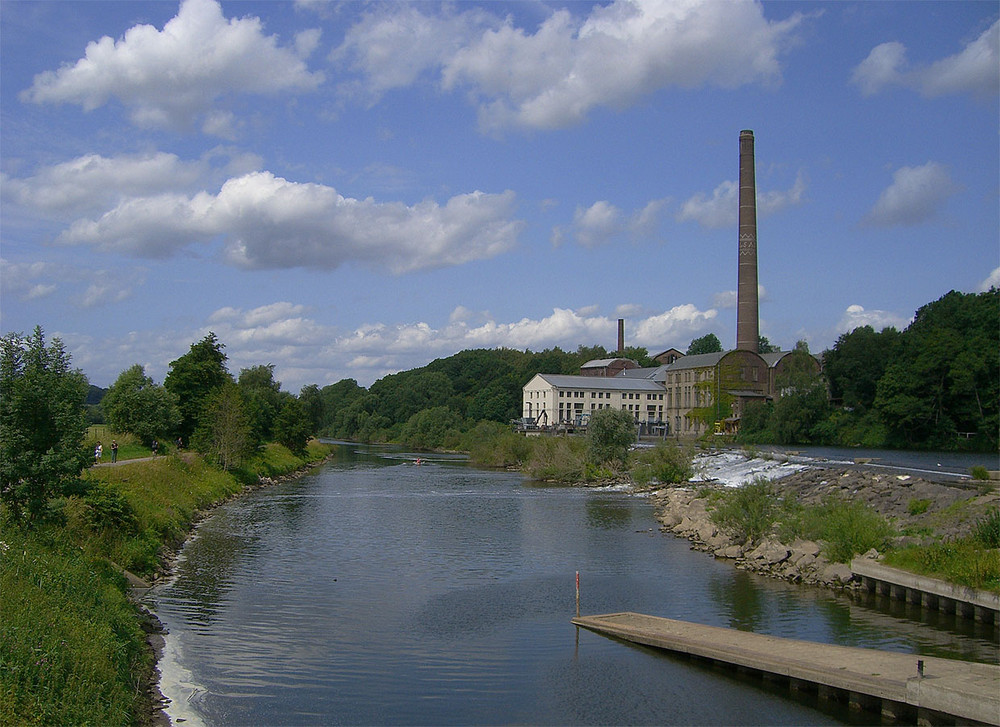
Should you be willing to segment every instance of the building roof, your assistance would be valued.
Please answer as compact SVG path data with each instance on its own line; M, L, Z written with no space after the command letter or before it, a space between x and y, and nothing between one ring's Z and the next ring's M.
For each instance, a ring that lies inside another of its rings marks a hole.
M542 379L556 388L565 389L605 390L663 392L662 386L654 381L643 378L636 378L616 376L612 377L601 377L539 373L535 376Z
M686 356L681 357L673 363L666 366L666 369L672 371L697 368L712 367L718 364L719 362L728 352L716 352L710 353Z
M580 367L581 369L588 368L604 368L612 365L617 362L635 363L633 360L622 357L614 357L616 358L599 359L591 360L585 363Z

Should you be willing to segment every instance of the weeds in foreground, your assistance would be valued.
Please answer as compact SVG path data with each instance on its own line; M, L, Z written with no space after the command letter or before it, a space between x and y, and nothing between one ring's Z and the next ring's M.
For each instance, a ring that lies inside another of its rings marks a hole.
M756 543L769 533L777 518L778 510L773 486L766 478L758 477L752 481L724 494L710 515L712 521L737 542L744 543Z
M996 548L985 548L973 537L958 540L921 546L912 546L889 552L885 557L885 562L890 565L923 575L939 578L963 586L1000 592L1000 551Z

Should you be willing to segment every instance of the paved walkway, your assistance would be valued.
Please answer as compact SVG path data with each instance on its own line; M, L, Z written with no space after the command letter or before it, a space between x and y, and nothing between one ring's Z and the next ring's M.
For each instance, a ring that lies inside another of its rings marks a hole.
M989 724L1000 725L1000 666L801 641L633 613L573 618L573 623L599 633L650 646L718 661L916 707ZM918 659L922 664L922 676L918 671Z

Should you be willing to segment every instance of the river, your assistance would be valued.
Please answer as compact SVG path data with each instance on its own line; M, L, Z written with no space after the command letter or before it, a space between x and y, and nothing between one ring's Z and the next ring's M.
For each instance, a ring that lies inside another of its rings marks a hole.
M209 725L724 724L815 725L844 723L852 717L763 684L663 653L614 641L572 626L579 571L581 614L628 610L787 637L913 653L989 661L998 658L992 634L952 623L924 624L908 610L756 577L690 549L687 542L659 532L649 501L621 490L543 486L516 474L476 470L457 459L433 456L417 466L412 455L386 448L341 445L334 461L301 479L252 492L215 510L183 548L174 578L150 591L150 605L169 631L160 666L169 715L176 725Z

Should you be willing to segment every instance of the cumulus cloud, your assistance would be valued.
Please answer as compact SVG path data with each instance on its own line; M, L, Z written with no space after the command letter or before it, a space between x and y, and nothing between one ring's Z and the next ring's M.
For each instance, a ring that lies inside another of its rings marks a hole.
M309 72L302 56L314 49L319 36L316 31L300 34L293 49L279 47L276 37L265 35L261 21L255 17L226 19L216 0L183 0L176 17L167 22L161 31L150 25L135 25L117 40L107 36L87 45L84 57L57 70L37 74L31 87L22 93L23 100L39 103L73 103L89 111L105 105L114 97L128 109L134 124L145 127L191 128L198 118L206 118L205 131L220 131L227 137L233 129L213 110L217 101L242 94L268 94L315 89L323 80L323 74Z
M980 283L977 292L986 292L994 288L1000 288L1000 267L994 269L988 277Z
M493 257L512 248L524 223L513 218L515 193L487 194L479 191L454 196L442 205L430 199L413 205L346 198L330 186L292 182L267 172L254 172L227 180L217 194L169 192L126 198L98 217L77 219L56 238L61 244L85 244L147 258L167 258L186 248L222 240L224 258L237 267L261 269L302 267L332 269L349 262L359 262L398 273L462 264L474 260Z
M718 229L737 226L738 220L739 187L737 181L727 180L720 183L709 196L699 192L684 202L676 216L678 221L693 221L708 229ZM806 183L804 175L800 173L791 187L787 190L757 191L757 212L758 218L778 213L784 209L802 204L805 198Z
M655 234L659 224L660 213L667 200L651 200L644 207L629 214L607 201L601 200L588 207L578 206L575 211L573 221L569 230L561 226L554 227L551 239L554 245L562 244L569 231L577 243L586 248L595 248L608 243L621 236L627 235L634 239L647 238Z
M922 223L935 216L944 206L949 198L959 191L959 186L952 182L948 171L941 163L929 162L919 167L903 167L894 172L892 184L881 193L873 208L863 220L865 224L876 226L910 226Z
M510 127L552 129L580 123L594 107L625 108L646 95L667 87L692 88L709 85L730 89L749 84L775 85L782 80L778 56L793 40L792 35L802 18L797 14L782 22L768 22L759 3L745 1L718 3L713 0L645 1L619 0L606 6L596 6L583 18L563 9L555 11L532 32L516 26L510 17L501 20L474 9L458 13L448 8L436 17L425 14L420 6L379 7L351 29L335 55L363 74L370 94L409 84L429 72L439 73L444 90L465 89L478 108L481 129L492 133Z
M599 342L616 340L617 320L591 308L574 310L555 308L546 316L503 322L486 312L458 306L441 326L425 321L365 324L347 332L314 320L308 307L285 300L254 308L223 307L213 312L200 327L188 331L128 332L107 340L73 338L71 349L76 362L98 381L112 382L123 368L122 361L159 362L147 367L147 374L161 379L166 373L163 365L184 353L188 345L212 331L226 347L230 372L266 361L275 365L275 376L287 390L295 392L311 382L322 386L349 377L366 386L386 374L426 365L430 360L470 348L505 348L540 350L557 346L570 349ZM716 317L716 310L703 311L689 304L630 320L629 343L657 350L685 346L692 337L703 333Z
M893 41L878 45L870 53L852 72L852 82L859 87L863 95L871 96L891 86L901 86L915 90L927 98L965 92L981 98L996 96L1000 87L1000 21L995 21L991 26L970 42L958 53L925 65L911 67L907 59L907 48L901 43Z
M23 207L58 215L89 212L117 203L126 196L151 195L170 190L192 188L202 180L208 169L204 161L183 162L174 154L160 152L148 154L124 155L113 157L89 154L61 163L39 169L35 174L24 178L3 177L4 195Z
M837 325L837 334L853 331L856 327L871 326L874 330L879 331L886 327L893 327L901 331L911 322L912 318L908 318L889 311L877 310L866 310L862 305L854 304L848 307Z

